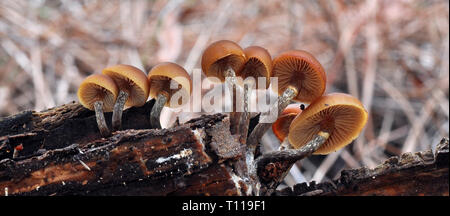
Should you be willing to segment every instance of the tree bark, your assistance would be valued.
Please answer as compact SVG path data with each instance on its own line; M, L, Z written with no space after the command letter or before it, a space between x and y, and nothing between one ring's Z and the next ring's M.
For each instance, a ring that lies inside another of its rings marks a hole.
M335 180L318 184L311 182L309 186L305 183L298 184L293 187L278 191L273 195L318 196L342 195L351 196L364 196L368 195L387 196L449 196L449 142L448 138L443 138L437 147L434 153L430 150L413 153L405 153L398 157L392 157L387 160L373 169L363 168L342 171L340 178Z
M150 129L149 114L155 100L151 100L141 107L126 109L123 114L122 131L113 132L111 137L102 138L96 124L95 113L84 108L75 102L41 112L27 111L0 120L0 195L169 195L251 195L249 185L240 172L246 146L239 140L240 134L231 135L229 117L221 114L205 115L168 129ZM438 195L448 195L448 139L444 139L434 154L430 151L393 157L373 170L363 168L355 170L343 171L340 178L334 181L318 184L298 184L294 188L277 191L272 195ZM111 128L111 113L105 113L107 124ZM20 145L24 147L20 152L13 157L15 148ZM282 172L273 171L273 179L278 180L277 174ZM270 182L265 172L265 176L258 177ZM255 119L251 119L251 125L255 126ZM285 164L277 160L273 163Z
M75 143L80 144L87 143L102 137L96 123L95 112L85 108L78 103L74 102L40 112L30 111L25 111L12 116L0 119L0 160L11 157L14 147L22 143L24 148L19 155L32 155L38 151L51 150L66 147ZM149 114L155 100L151 100L141 107L133 107L123 112L122 129L145 129L150 128L149 118ZM112 112L104 114L108 127L111 128L111 124Z
M78 115L69 115L67 121L62 122L58 121L60 127L51 127L44 133L39 132L43 127L36 127L36 118L44 116L42 113L30 113L28 118L32 121L28 124L34 126L31 130L17 131L23 134L6 135L1 138L4 159L0 161L0 188L5 189L0 191L0 195L66 195L70 194L87 195L241 195L239 179L224 162L239 156L239 152L227 147L240 146L235 141L234 137L229 136L229 127L228 118L221 114L206 116L192 120L183 125L172 128L159 130L149 129L130 129L114 132L112 136L107 138L101 138L94 126L90 132L86 127L79 127L80 132L73 128L73 133L65 134L65 138L72 140L73 144L66 144L52 145L46 138L57 135L62 127L68 128L73 126L72 120L84 124L95 123L90 116ZM55 109L44 112L57 112L52 115L45 115L40 121L48 121L47 116L53 117L63 113L72 112L80 113L84 109L79 109L76 104L70 104L63 109ZM11 158L9 153L19 142L23 145L24 152L17 158ZM129 115L135 120L132 127L145 127L149 125L148 118L139 118ZM150 108L145 106L134 110L138 113L143 113ZM124 127L130 127L132 120L125 118ZM11 117L1 122L3 124L14 122ZM124 116L135 111L127 109ZM77 135L84 131L85 137ZM22 120L24 115L16 115Z

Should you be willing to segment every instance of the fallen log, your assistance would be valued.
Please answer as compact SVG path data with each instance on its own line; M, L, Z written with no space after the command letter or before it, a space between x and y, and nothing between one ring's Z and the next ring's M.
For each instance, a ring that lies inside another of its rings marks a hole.
M397 156L389 158L383 163L372 169L362 168L341 171L341 177L335 180L318 184L312 182L308 184L304 183L298 184L293 187L289 187L274 193L274 195L307 196L324 196L337 195L360 196L372 195L383 196L449 196L449 138L443 138L437 147L434 153L430 150L413 153L405 153L398 157Z
M216 145L210 141L212 136L221 138L233 147L233 139L228 138L219 131L228 131L229 125L223 115L218 114L204 117L174 128L160 130L148 129L135 130L131 129L115 132L112 137L99 139L83 144L73 144L63 148L45 151L41 154L28 157L23 156L17 159L6 158L0 162L0 188L5 189L0 191L0 195L107 195L168 195L172 194L235 195L241 194L238 180L230 168L220 162L232 158L233 153L211 148ZM212 144L206 147L205 143Z
M35 153L40 149L45 150L49 150L63 148L75 143L82 144L101 138L96 122L95 113L85 108L75 101L74 102L40 112L30 111L25 111L12 116L0 119L0 160L12 157L14 147L21 144L25 146L19 155L31 155ZM123 129L150 129L149 114L155 100L151 100L141 107L133 107L124 111L122 125ZM112 113L105 113L105 117L108 127L111 127L111 119Z
M150 129L149 114L154 101L150 100L142 107L128 109L123 112L123 130L115 132L110 137L101 138L95 120L95 114L75 102L41 112L26 111L0 120L0 195L168 195L252 195L252 190L242 173L242 159L245 146L239 141L240 135L231 135L229 117L223 114L205 115L168 129ZM448 195L448 140L440 144L435 156L431 151L412 154L390 159L375 170L362 168L358 170L343 171L340 179L331 182L319 184L300 184L291 189L278 190L272 195L395 195L392 191L407 195L431 194ZM270 169L258 176L267 185L271 184L271 179L278 181L282 172ZM289 164L291 161L266 161L265 164ZM20 145L22 150L18 154L14 154L14 149ZM403 187L392 189L387 187L396 184ZM109 112L106 116L108 126L111 117ZM258 120L252 119L252 126Z

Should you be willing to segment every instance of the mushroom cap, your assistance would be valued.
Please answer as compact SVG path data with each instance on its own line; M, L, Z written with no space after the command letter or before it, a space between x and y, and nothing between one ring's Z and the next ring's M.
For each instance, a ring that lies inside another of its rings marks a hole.
M242 49L239 45L234 42L227 40L221 40L213 43L205 49L202 56L201 65L203 71L207 77L218 77L223 83L225 80L224 72L228 69L229 65L236 72L240 71L245 62L245 55Z
M267 89L269 87L271 74L272 74L272 60L271 56L267 50L261 47L257 46L251 46L244 49L244 53L246 58L246 62L241 70L236 72L236 75L241 77L245 80L247 77L251 77L255 78L256 84L256 88L258 88L258 77L262 77L266 78L266 84L265 88Z
M94 102L99 101L103 101L103 112L112 112L119 90L113 79L105 75L101 74L93 74L84 79L79 88L77 94L79 100L82 105L87 109L94 110Z
M291 144L294 148L299 148L307 144L317 134L321 131L327 132L329 133L329 137L326 141L314 154L328 154L341 148L352 142L359 134L367 122L368 114L359 100L351 95L340 93L333 93L321 97L312 103L299 115L291 123L288 137Z
M121 64L113 66L103 69L102 74L107 75L112 78L120 90L121 90L129 94L125 105L129 107L135 106L139 107L144 105L147 100L149 92L149 86L147 78L145 73L141 70L131 65L126 65Z
M180 90L183 95L190 96L192 89L192 81L189 75L185 69L177 64L169 62L165 62L157 65L153 67L150 71L148 75L148 79L150 84L150 97L155 98L161 93L166 95L168 100L164 106L173 107L178 107L184 105L180 103L171 105L170 102L172 95ZM172 80L178 84L178 89L171 89L170 86Z
M274 59L273 64L272 77L278 77L278 89L274 89L274 86L272 87L274 91L277 90L278 94L282 94L285 89L290 85L298 89L298 95L293 100L304 102L312 102L324 93L326 86L326 75L322 66L316 58L308 52L301 50L293 50L282 53Z
M283 141L288 134L289 132L289 127L293 119L303 111L300 108L300 104L289 104L283 111L276 121L272 124L272 128L273 132L280 142L284 142Z

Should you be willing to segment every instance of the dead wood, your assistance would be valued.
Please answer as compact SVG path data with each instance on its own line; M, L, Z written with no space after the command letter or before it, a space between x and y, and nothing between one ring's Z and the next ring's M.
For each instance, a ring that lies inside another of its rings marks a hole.
M443 138L437 147L434 153L430 150L413 153L405 153L398 157L392 157L387 160L373 169L363 168L342 171L340 178L335 180L318 184L312 182L308 185L305 183L298 184L291 188L287 188L276 192L274 195L298 195L302 196L321 195L342 195L357 196L366 195L389 196L420 196L425 195L430 196L449 196L449 142L448 138Z
M86 143L101 138L95 119L95 113L83 107L78 103L74 102L40 112L30 111L25 111L20 113L0 120L0 160L12 157L14 147L23 143L24 149L20 153L21 157L34 154L40 149L42 151L63 148L75 143L80 144ZM135 108L135 107L125 110L123 115L122 129L150 129L149 116L154 100L152 100L141 107ZM111 128L111 119L112 113L105 113L105 117L108 127Z
M246 147L239 141L240 135L231 135L229 117L221 114L205 115L168 129L150 129L149 114L154 102L152 99L142 107L124 110L122 131L114 132L111 137L101 138L95 120L95 114L75 102L41 112L26 111L0 120L0 195L247 195L252 194L242 172L242 158ZM444 140L434 154L430 151L404 155L392 158L373 170L364 168L342 172L341 178L334 181L320 184L298 184L294 188L275 192L274 195L432 195L448 195L448 140ZM270 183L271 179L278 181L282 172L269 170L258 173L263 185L277 185ZM277 158L272 161L265 161L264 165L273 163L283 164L288 168L292 161L281 161ZM23 146L17 157L13 157L14 148L19 145ZM111 113L106 113L107 124L111 126Z
M217 195L239 195L239 183L229 167L221 163L227 159L232 158L235 153L226 151L213 146L220 146L216 137L221 137L222 142L235 147L234 139L221 131L229 132L229 124L224 115L217 114L194 119L183 125L173 128L160 130L148 129L129 129L113 133L110 138L98 138L98 130L86 131L86 137L78 139L78 136L65 135L77 142L66 146L62 143L60 148L50 148L56 145L43 145L49 150L41 151L37 150L28 152L15 159L8 157L0 161L0 188L5 189L0 191L0 195L74 195L176 195L180 194ZM42 142L49 144L42 136L56 135L52 128L50 132L40 133L33 129L23 131L18 135L7 135L2 138L4 152L10 151L19 141L25 148L42 149ZM95 126L92 117L77 115L77 121L85 123L90 121ZM139 128L148 125L148 117L144 120L134 121ZM68 104L69 110L80 113L76 104ZM43 117L42 113L30 113L32 122L34 117ZM69 127L71 123L59 122L61 127ZM9 118L6 123L11 123L13 118ZM80 130L84 131L87 129L80 126ZM126 128L132 125L124 123ZM149 109L145 106L139 109ZM134 110L127 110L129 114ZM211 143L207 147L204 143ZM79 130L73 133L80 134ZM73 119L74 115L67 117ZM10 155L6 153L4 157Z

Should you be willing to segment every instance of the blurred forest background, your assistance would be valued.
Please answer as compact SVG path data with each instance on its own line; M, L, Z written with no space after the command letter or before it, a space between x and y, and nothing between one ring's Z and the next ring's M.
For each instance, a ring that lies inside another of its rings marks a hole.
M130 0L126 1L76 0L1 0L0 5L0 118L26 110L42 110L77 100L76 93L78 86L85 77L93 73L100 73L103 68L120 63L133 65L147 72L156 64L165 61L172 61L184 66L187 71L200 67L200 60L204 48L216 40L225 39L236 41L244 48L251 45L263 46L274 56L291 49L302 49L311 52L324 65L328 80L326 92L342 92L351 94L359 98L369 112L369 121L360 137L347 147L327 156L313 156L297 163L285 180L284 186L306 181L319 182L339 177L341 169L357 168L363 166L374 167L390 156L433 148L443 136L449 136L449 0L306 0L302 1L290 0ZM262 141L266 150L277 148L279 143L270 131L264 136ZM165 108L163 115L163 125L170 125L177 115ZM183 121L188 120L192 115L184 113Z

